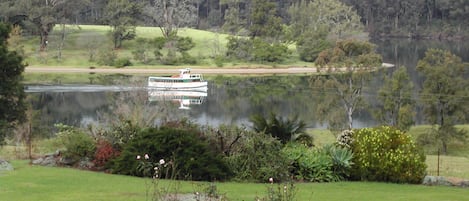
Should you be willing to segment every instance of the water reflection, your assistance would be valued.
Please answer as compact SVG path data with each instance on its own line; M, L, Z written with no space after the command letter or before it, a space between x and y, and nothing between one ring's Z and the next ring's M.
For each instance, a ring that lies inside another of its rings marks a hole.
M148 98L150 102L155 101L170 101L175 103L179 105L179 109L190 109L191 104L192 105L201 105L207 96L207 91L192 91L170 90L163 90L149 89L148 92Z

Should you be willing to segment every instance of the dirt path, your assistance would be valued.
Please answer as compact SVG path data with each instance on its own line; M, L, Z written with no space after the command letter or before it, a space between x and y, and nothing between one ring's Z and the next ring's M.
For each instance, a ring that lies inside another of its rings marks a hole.
M25 72L28 73L111 73L134 74L174 74L178 72L176 68L162 69L149 69L127 68L96 68L92 69L88 68L64 67L40 67L32 66L30 67L26 67ZM313 67L291 67L287 68L192 68L192 73L211 74L312 74L317 73L317 69ZM383 63L381 67L394 67L394 64Z

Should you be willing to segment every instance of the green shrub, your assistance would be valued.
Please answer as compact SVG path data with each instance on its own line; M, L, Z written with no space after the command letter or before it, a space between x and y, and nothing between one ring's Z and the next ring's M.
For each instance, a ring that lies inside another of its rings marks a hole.
M56 134L59 142L65 147L63 154L64 157L72 159L76 161L86 157L90 159L93 159L95 152L96 147L94 139L86 133L74 127L60 124L56 125L59 130L60 131Z
M124 146L120 156L114 161L113 168L114 173L139 176L144 176L142 171L138 170L139 162L136 158L137 155L141 155L148 154L150 160L156 163L162 158L169 164L171 164L171 172L162 176L166 177L170 174L172 178L179 179L202 180L223 180L229 178L230 174L229 169L222 159L221 156L211 150L208 144L204 141L193 131L167 127L163 127L159 129L155 128L148 128L141 131Z
M292 167L291 172L296 179L314 182L328 182L344 180L348 175L351 165L352 154L349 150L331 145L326 146L322 148L309 148L304 145L296 143L289 143L283 150L291 162Z
M114 65L117 58L117 54L115 50L111 48L102 48L98 51L97 58L97 63L101 65L112 66Z
M422 150L415 145L410 136L397 129L386 126L381 127L360 129L353 132L353 139L352 148L354 155L353 161L354 163L352 174L352 178L370 181L378 181L404 183L420 183L425 175L426 166L425 161L425 156Z
M278 181L283 181L289 178L289 162L285 155L281 152L282 146L281 142L270 136L262 133L249 132L247 131L243 136L243 140L237 145L236 150L232 150L231 155L228 157L228 161L231 168L235 175L235 179L243 181L263 182L268 181L269 178L273 178Z
M132 64L129 58L120 58L116 60L115 61L113 65L114 66L119 68L128 66L132 66Z

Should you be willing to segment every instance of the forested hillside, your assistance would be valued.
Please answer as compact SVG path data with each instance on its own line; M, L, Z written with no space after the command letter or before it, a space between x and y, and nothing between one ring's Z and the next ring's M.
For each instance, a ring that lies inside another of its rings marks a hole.
M469 14L469 1L465 0L95 0L94 0L0 0L0 20L23 25L30 33L41 34L47 34L54 24L95 24L115 26L119 25L132 26L162 26L172 24L171 30L180 26L185 26L204 30L213 29L220 30L228 33L247 34L259 23L269 23L291 25L298 21L293 15L308 15L312 16L329 14L337 17L333 18L316 19L319 23L322 19L326 24L333 24L345 20L353 21L350 12L358 13L360 22L364 25L363 28L373 36L393 36L419 38L461 39L468 36ZM309 10L315 12L302 12L294 9L299 5L303 8L312 2L316 4L317 10ZM256 11L268 11L270 17L266 18L256 14ZM350 6L351 10L343 10L340 3ZM340 9L343 14L338 16L333 13Z

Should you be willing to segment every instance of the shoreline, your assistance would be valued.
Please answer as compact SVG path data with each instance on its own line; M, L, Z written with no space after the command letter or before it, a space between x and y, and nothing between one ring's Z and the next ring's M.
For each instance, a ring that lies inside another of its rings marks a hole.
M162 68L154 69L132 68L88 68L66 67L46 67L26 66L24 73L110 73L133 74L172 74L177 72L177 68ZM290 67L286 68L191 68L192 72L196 73L205 74L317 74L319 70L315 67ZM395 65L387 63L383 63L381 67L386 68L390 68Z

